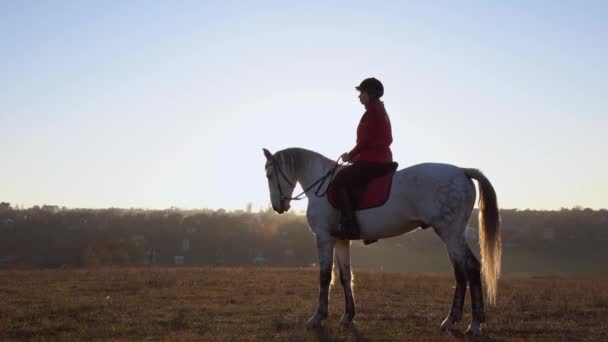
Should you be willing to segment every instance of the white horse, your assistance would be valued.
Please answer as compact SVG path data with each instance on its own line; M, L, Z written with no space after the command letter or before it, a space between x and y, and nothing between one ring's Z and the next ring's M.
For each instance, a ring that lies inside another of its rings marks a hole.
M450 329L462 319L463 306L468 282L470 286L472 309L472 320L466 333L477 335L481 333L481 325L485 320L481 275L485 283L487 300L491 304L495 303L497 281L500 275L501 255L501 243L499 225L500 220L495 191L487 178L478 170L458 167L446 164L424 163L400 170L394 174L390 195L385 204L379 207L357 211L356 215L360 224L361 238L370 240L394 237L411 231L419 227L432 227L445 244L454 270L456 285L453 302L450 312L441 325L442 330ZM333 238L330 234L332 226L339 224L339 211L333 208L325 195L317 196L314 190L320 185L326 187L336 163L318 153L300 148L289 148L272 155L268 150L262 149L267 159L265 166L272 206L279 214L289 210L295 184L299 182L308 197L307 220L316 237L320 274L320 288L319 301L316 311L306 324L313 327L319 326L328 314L328 292L332 274L334 249L340 272L340 280L345 293L345 312L340 322L347 325L351 324L355 316L355 303L351 283L352 277L350 263L350 241ZM466 243L464 234L474 206L476 191L472 179L477 180L480 189L479 208L479 240L481 248L481 265Z

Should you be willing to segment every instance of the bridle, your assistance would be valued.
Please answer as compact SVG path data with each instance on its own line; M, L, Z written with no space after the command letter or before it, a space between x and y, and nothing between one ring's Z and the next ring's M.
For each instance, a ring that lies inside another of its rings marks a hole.
M326 195L329 189L329 185L335 175L335 172L340 164L339 163L341 156L337 159L334 166L325 175L321 177L295 197L285 197L279 180L278 174L280 174L292 188L295 188L295 184L293 184L285 174L282 169L277 163L275 158L273 157L271 162L273 167L277 185L279 192L281 204L283 200L301 200L307 197L305 196L301 196L306 194L306 192L312 188L317 185L317 188L314 193L318 197L322 197ZM329 181L326 190L322 193L320 193L322 187L329 176Z

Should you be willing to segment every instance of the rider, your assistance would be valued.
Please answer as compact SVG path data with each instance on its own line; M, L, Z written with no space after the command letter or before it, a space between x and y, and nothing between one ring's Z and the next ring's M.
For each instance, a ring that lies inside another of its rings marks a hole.
M384 88L381 82L375 78L366 78L355 88L360 92L359 97L360 102L364 105L366 110L360 120L357 130L356 146L350 151L345 153L340 157L346 162L353 162L338 173L333 181L333 187L336 201L342 213L339 230L331 232L334 237L346 239L360 239L360 230L349 195L348 189L366 183L373 178L381 176L387 171L387 164L393 163L391 148L392 138L391 123L383 103L380 99L384 93Z

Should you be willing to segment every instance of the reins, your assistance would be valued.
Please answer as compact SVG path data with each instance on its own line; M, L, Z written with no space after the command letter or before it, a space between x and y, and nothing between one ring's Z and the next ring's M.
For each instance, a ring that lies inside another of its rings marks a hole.
M308 191L318 184L317 188L313 193L318 197L322 197L326 195L329 190L329 185L333 179L335 175L337 168L342 164L338 164L341 158L340 156L336 161L334 167L330 170L323 176L317 180L312 184L302 191L301 193L294 197L285 197L283 194L280 182L277 176L277 185L281 199L282 200L301 200L308 197L301 195L305 195L307 191ZM276 160L273 160L273 166L276 175L278 169L278 171L287 182L290 186L295 187L295 184L292 183L284 173L281 167L277 165ZM324 192L320 193L321 189L328 177L329 179L328 185Z

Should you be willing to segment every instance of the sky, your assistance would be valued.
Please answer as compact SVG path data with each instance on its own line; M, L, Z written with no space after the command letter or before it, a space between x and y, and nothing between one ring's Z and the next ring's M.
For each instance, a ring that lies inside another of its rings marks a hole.
M314 150L334 160L354 146L358 121L364 112L353 87L366 77L376 77L385 84L385 105L392 123L394 158L401 168L423 162L440 162L481 169L494 184L501 208L557 210L563 207L583 206L596 209L608 207L608 42L608 3L604 1L557 2L553 1L344 1L175 1L1 1L0 12L0 200L28 207L45 204L81 208L207 208L242 209L251 202L256 210L270 204L262 147L274 152L291 146ZM292 204L294 209L305 209L306 201Z

